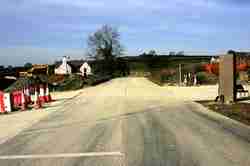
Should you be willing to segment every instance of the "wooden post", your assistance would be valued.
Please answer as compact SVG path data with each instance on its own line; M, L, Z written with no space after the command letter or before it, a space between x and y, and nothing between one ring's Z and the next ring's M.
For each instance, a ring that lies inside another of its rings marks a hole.
M236 88L235 90L236 84L236 57L234 53L229 53L229 54L221 56L220 58L219 75L219 95L223 101L224 102L228 104L236 101Z

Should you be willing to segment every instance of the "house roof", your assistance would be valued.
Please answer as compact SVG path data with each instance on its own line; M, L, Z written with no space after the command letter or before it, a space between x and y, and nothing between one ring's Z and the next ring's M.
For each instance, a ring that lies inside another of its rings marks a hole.
M71 66L73 72L74 71L79 71L81 66L86 62L89 64L89 61L83 60L70 60L66 62L68 63L67 64ZM55 64L55 68L58 68L62 63L62 61L56 61Z
M43 71L48 69L48 65L44 64L34 64L30 70L29 68L28 72L34 73L33 72Z

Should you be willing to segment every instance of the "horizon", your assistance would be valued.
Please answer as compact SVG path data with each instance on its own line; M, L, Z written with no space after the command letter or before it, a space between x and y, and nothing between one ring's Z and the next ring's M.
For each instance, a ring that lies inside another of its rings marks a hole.
M10 64L0 64L0 66L3 66L4 68L8 68L9 66L14 67L22 67L27 63L31 63L32 65L36 65L45 64L52 65L58 62L62 62L62 58L65 56L61 56L60 58L56 59L55 60L50 62L51 63L32 63L28 61L26 62L23 63L25 64L19 64L21 65L17 64L18 65ZM195 54L184 54L183 56L191 57L198 56L196 57L200 56L217 57L221 55L219 54L198 54L198 52L195 56ZM73 58L69 57L68 61L70 62L71 61L89 61L85 59L87 59L87 58L83 56L84 57L79 57ZM123 56L119 56L122 57L138 57L141 55L121 55ZM157 56L169 56L169 54L157 54ZM172 57L176 56L180 56L178 55L172 55Z
M184 51L185 53L204 54L220 54L225 53L229 50L246 51L250 51L250 22L247 22L250 12L250 2L246 0L194 0L190 1L182 0L171 1L155 0L140 0L135 2L130 0L120 1L110 0L104 1L96 0L84 2L80 0L73 1L65 0L2 0L0 10L0 17L2 21L0 33L0 65L11 65L16 66L25 64L26 62L37 63L52 63L57 60L61 60L61 56L68 55L73 59L81 59L85 57L86 42L88 35L94 32L103 25L106 24L116 27L121 34L121 42L125 47L126 51L125 54L134 56L153 49L159 54L167 54L171 51Z

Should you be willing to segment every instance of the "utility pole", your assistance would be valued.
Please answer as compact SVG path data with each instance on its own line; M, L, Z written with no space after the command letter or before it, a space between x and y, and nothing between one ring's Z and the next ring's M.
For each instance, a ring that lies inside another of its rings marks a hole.
M182 82L182 77L181 64L179 64L179 86L181 86Z

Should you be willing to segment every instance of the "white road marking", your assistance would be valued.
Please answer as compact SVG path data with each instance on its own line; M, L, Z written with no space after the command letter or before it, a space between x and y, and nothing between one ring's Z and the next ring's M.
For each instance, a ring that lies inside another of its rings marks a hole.
M51 158L67 158L84 157L97 157L114 156L124 156L124 154L120 152L91 152L87 153L70 153L52 154L48 154L30 155L16 155L0 156L0 160L13 159L34 159Z

